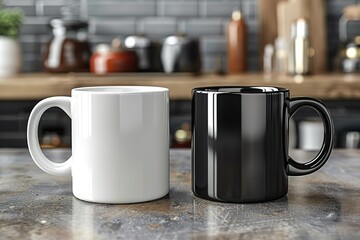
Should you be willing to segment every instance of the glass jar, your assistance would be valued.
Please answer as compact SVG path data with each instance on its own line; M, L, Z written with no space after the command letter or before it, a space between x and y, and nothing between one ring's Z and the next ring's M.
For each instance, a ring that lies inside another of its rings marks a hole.
M87 40L87 32L86 34L87 23L76 20L53 19L50 23L52 27L53 37L47 45L46 48L43 61L44 69L50 72L77 72L88 71L89 67L90 50L90 46Z

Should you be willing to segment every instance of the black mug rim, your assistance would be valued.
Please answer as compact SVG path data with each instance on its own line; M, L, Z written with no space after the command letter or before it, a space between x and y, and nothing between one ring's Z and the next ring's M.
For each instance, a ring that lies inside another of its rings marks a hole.
M207 86L203 87L199 87L193 88L193 93L220 93L239 94L264 94L285 93L290 91L286 88L273 86Z

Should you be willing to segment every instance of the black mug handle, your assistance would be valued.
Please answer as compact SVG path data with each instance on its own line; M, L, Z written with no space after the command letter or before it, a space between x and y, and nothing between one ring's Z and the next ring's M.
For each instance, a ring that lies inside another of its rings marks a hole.
M321 168L325 164L329 157L331 153L333 146L334 129L333 122L328 111L323 103L316 99L311 98L307 97L299 97L290 99L290 106L289 113L290 117L294 115L296 111L300 108L305 106L310 107L316 110L320 116L324 125L324 138L323 143L319 152L313 159L305 163L300 163L294 160L289 156L287 174L290 176L297 176L309 174L314 172Z

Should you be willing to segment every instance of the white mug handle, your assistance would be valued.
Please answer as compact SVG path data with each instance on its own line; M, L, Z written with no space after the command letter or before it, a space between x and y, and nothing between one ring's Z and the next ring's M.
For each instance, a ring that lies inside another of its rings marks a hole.
M66 176L70 175L71 171L71 167L72 159L71 157L63 163L56 163L48 159L43 153L40 147L38 136L38 128L41 117L46 110L52 107L60 107L71 119L71 97L51 97L43 100L38 103L33 109L29 117L27 129L27 141L30 154L32 158L39 168L48 173L54 175L62 176Z

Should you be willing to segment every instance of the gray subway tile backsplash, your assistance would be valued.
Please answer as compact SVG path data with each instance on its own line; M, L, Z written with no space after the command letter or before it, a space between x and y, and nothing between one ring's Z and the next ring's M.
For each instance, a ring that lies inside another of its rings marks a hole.
M13 8L18 8L22 10L25 16L34 16L35 14L35 1L33 0L10 0L6 1L3 1L3 2L6 7Z
M113 34L99 35L93 34L89 34L89 39L90 43L94 44L105 43L109 43L115 38L120 36L121 35L115 33Z
M157 11L158 15L162 16L179 17L194 17L198 16L198 1L195 0L191 1L190 0L186 1L166 1L168 0L163 1L159 0L162 2L158 5L158 9Z
M227 61L225 56L221 54L207 54L202 56L202 67L203 71L208 72L214 73L226 71Z
M147 16L156 16L156 4L155 0L148 0L146 1L119 1L109 2L105 1L89 2L88 7L88 16L100 16L104 17L115 16L140 17Z
M250 1L246 4L241 4L241 6L240 8L242 12L246 18L256 19L257 15L257 2L255 1Z
M37 0L37 9L39 12L40 15L41 13L41 11L44 16L50 16L54 18L56 17L60 17L61 15L61 10L65 5L66 4L66 0Z
M252 56L248 56L247 63L247 67L248 71L253 71L251 72L258 70L259 61L260 59L256 56L254 55L250 55Z
M89 21L89 26L88 30L90 34L103 35L101 34L120 35L128 35L135 34L136 24L136 22L134 18L90 18Z
M222 35L224 34L222 22L222 19L215 19L217 18L211 19L207 19L203 18L201 19L188 19L184 20L183 24L183 28L184 32L190 36L194 36L213 35Z
M54 18L61 17L61 10L63 6L60 5L56 6L50 6L52 5L48 6L47 5L43 6L43 15L46 16L50 16Z
M156 38L157 37L164 37L168 35L176 34L177 32L177 23L175 18L165 17L150 17L146 18L143 18L138 20L137 26L137 30L139 33L143 33Z
M247 24L247 37L248 45L247 50L249 66L249 70L256 70L261 56L258 56L259 50L259 31L257 6L258 0L132 0L77 0L87 12L89 27L89 40L93 47L99 43L109 43L115 37L124 37L138 33L143 33L155 40L160 40L167 36L182 32L200 39L204 71L213 71L221 65L226 70L226 28L234 9L241 9ZM50 19L60 17L64 7L68 7L68 3L76 3L76 0L4 0L6 7L20 7L24 12L25 16L21 32L20 41L23 48L23 72L41 71L41 54L42 50L51 37L51 30L49 24ZM338 34L338 21L344 6L355 3L355 0L326 0L328 40L329 57L335 56L339 47Z
M27 72L37 71L41 71L42 70L42 66L41 59L42 57L40 52L36 53L33 53L23 54L23 67L22 71Z
M37 61L32 60L28 61L27 60L23 60L22 68L22 72L27 73L34 72L38 72L43 70L42 63L41 65L41 60L35 60Z
M204 70L210 72L219 72L219 70L226 72L227 68L227 59L226 55L214 54L206 54L202 61ZM259 60L259 58L255 55L249 55L247 59L247 70L253 72L258 70Z
M47 34L51 31L49 25L49 20L51 20L47 17L25 17L22 25L20 31L22 35L24 34L28 34L28 35L32 34L36 35L43 34Z
M257 19L253 19L249 18L251 19L246 19L247 32L250 33L254 33L258 34L258 28L259 30L258 25L259 27Z
M205 36L207 37L202 37L200 38L201 42L201 49L203 53L208 54L225 54L227 50L226 49L227 46L225 37L219 36Z
M40 53L41 51L41 44L36 36L32 35L24 35L19 39L22 47L22 50L23 54L34 53Z
M203 8L201 12L203 16L208 17L228 17L230 18L232 11L236 9L240 9L240 1L204 1L200 3L200 7Z

